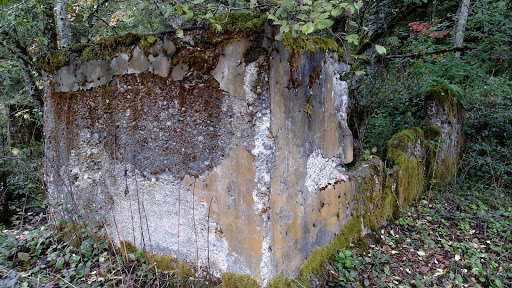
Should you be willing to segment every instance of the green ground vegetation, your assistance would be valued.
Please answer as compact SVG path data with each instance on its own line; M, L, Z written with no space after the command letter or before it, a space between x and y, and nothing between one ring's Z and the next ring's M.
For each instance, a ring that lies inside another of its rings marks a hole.
M426 194L420 201L409 208L391 225L381 228L379 246L374 243L364 248L355 246L339 250L331 262L329 286L334 287L510 287L512 283L512 262L510 256L512 252L512 197L503 194L496 198L490 194L484 197L478 192L463 190L441 190Z

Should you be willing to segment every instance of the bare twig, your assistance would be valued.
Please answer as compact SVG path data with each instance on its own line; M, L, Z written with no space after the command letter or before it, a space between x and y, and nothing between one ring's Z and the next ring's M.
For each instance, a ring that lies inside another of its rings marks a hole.
M116 35L120 35L119 34L116 29L107 22L102 18L96 15L93 15L101 21L111 29L113 30Z
M58 275L59 274L52 273L52 274L65 282L72 287L76 288L76 286L75 286L63 278Z
M110 0L104 0L99 4L97 5L91 13L87 16L88 24L91 29L92 26L92 19L96 16L98 12L100 7L107 3Z
M297 284L303 288L304 288L306 287L302 285L298 280L294 279L293 279Z

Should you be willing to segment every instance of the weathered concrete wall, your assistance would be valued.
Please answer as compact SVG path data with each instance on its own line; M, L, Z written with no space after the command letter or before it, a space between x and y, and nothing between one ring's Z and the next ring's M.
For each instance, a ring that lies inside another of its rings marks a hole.
M239 37L221 44L194 40L206 36L200 31L189 31L182 41L168 35L154 40L149 48L140 43L121 49L111 59L83 61L71 54L69 63L47 76L45 96L46 178L49 196L58 203L63 202L105 224L106 231L115 239L133 242L139 248L174 256L217 274L226 271L248 274L263 283L283 271L286 277L317 277L318 264L325 260L328 252L367 232L390 217L397 208L396 194L404 204L409 202L408 190L398 191L404 178L389 177L382 161L374 159L347 173L341 165L352 162L352 137L346 122L349 102L346 83L339 78L350 69L347 65L334 61L331 54L320 49L292 56L280 42L270 42L271 37L253 38ZM289 61L298 57L297 70ZM323 260L312 260L319 252ZM317 252L319 247L331 247Z

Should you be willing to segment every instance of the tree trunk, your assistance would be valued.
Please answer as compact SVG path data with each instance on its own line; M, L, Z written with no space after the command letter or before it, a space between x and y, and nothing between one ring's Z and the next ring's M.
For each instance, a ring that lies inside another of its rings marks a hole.
M455 29L455 33L454 46L457 47L462 47L464 35L464 28L467 21L468 15L469 10L470 0L462 0L461 3L460 7L458 20L456 23ZM460 52L456 52L456 57L460 57Z
M51 50L58 50L58 42L57 33L54 14L54 8L52 0L43 0L42 4L43 8L43 31L45 36L48 43L48 48Z
M42 99L40 91L36 85L34 80L27 65L25 63L21 58L18 58L18 64L21 70L24 82L27 89L31 98L33 101L35 106L41 111L43 111L42 108Z
M55 0L56 20L56 24L58 32L58 42L61 49L71 46L71 36L69 27L69 23L66 6L67 6L66 0Z

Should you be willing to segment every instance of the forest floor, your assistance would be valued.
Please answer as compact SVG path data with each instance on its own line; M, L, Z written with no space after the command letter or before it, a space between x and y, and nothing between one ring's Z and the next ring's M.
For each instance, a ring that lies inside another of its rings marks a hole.
M512 195L490 193L437 191L429 193L404 211L399 219L382 228L367 241L361 241L333 256L328 269L330 280L324 286L339 287L512 287ZM208 282L205 278L196 279L190 275L182 276L187 267L181 266L181 276L177 277L179 271L171 269L156 270L154 266L146 264L145 255L139 251L130 254L125 259L104 240L90 237L90 230L83 228L70 231L65 229L51 230L46 215L46 210L38 205L12 207L16 212L10 227L0 227L0 287L176 287L179 281L182 287L217 287L221 282L217 279ZM68 240L63 242L65 233Z
M402 216L391 225L381 228L377 237L373 237L370 245L358 245L349 250L340 251L331 264L331 279L328 286L358 287L512 287L512 195L500 194L489 192L465 192L460 190L456 192L445 191L429 192L415 204L403 211Z

